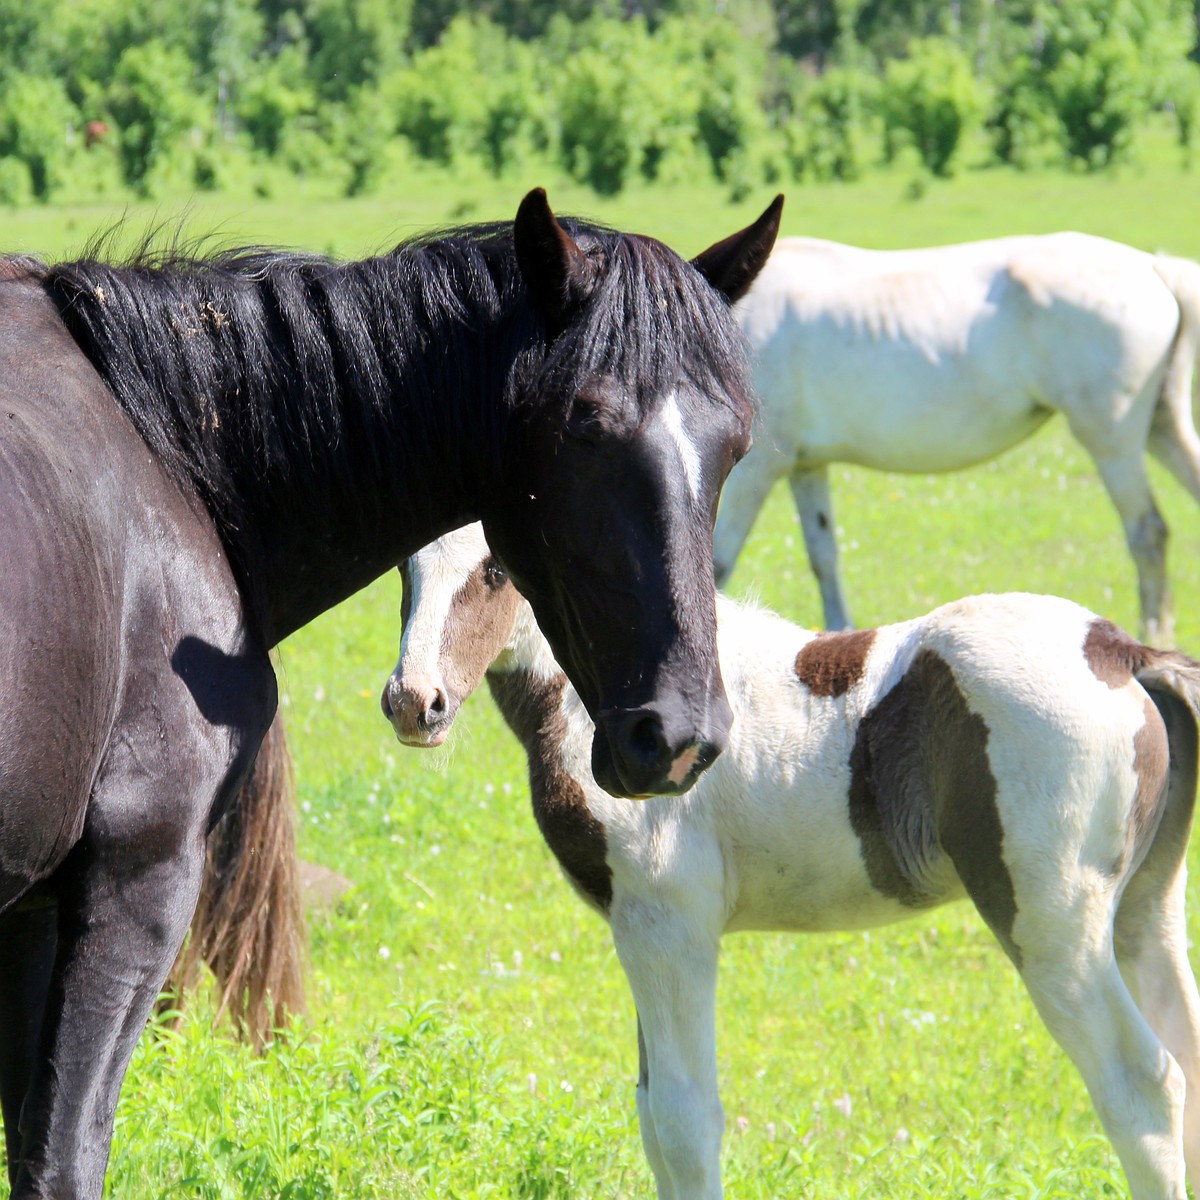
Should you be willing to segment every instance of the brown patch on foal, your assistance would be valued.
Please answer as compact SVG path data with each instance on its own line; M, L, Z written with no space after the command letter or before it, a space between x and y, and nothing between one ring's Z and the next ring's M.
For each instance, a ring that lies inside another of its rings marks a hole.
M975 906L1018 967L1022 956L1011 935L1017 910L1012 880L1002 854L1004 834L996 802L997 787L987 752L989 730L984 719L970 710L949 666L934 651L922 650L901 679L862 720L851 755L850 820L860 840L867 874L878 891L914 908L932 904L942 899L920 886L941 851L948 856Z
M1124 687L1151 659L1154 652L1136 641L1113 623L1103 618L1095 618L1089 623L1083 646L1084 656L1092 673L1112 689Z
M876 635L876 630L820 633L798 652L795 662L795 672L800 681L816 696L834 698L843 695L859 682L863 675L867 657Z
M561 702L567 685L565 674L546 680L521 671L509 673L493 672L487 675L490 690L505 719L524 745L528 756L533 810L539 829L565 873L584 898L606 913L612 901L612 873L607 861L607 845L604 825L590 812L582 786L568 773L561 756L568 729Z
M466 697L478 686L488 668L511 637L522 597L503 574L495 574L495 561L488 557L476 567L455 595L442 632L440 669L448 689L458 697Z

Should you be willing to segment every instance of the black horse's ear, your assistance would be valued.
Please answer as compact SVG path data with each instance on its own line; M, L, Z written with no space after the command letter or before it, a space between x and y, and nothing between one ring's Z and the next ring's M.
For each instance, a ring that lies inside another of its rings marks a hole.
M784 196L780 194L753 224L715 244L692 260L692 264L732 305L744 296L767 261L779 231Z
M535 305L544 318L551 338L567 324L569 312L586 293L590 274L587 256L557 221L549 206L545 190L537 187L525 196L519 207L514 224L514 240L518 267Z

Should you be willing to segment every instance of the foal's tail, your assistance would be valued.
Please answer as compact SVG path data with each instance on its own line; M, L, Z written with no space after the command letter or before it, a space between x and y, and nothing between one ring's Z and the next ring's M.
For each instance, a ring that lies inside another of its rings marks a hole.
M220 995L217 1017L228 1011L239 1036L258 1047L283 1023L286 1013L304 1011L304 965L306 941L295 841L295 808L290 753L281 716L277 714L260 748L253 770L230 808L210 834L201 893L188 938L166 983L175 1008L181 1009L185 995L197 985L205 962L216 977Z
M1166 727L1168 748L1168 782L1158 829L1154 836L1151 854L1167 857L1174 866L1186 855L1200 777L1200 664L1176 652L1147 649L1134 675L1151 697Z
M1158 401L1167 407L1175 421L1186 420L1185 428L1193 424L1192 396L1194 366L1200 350L1200 263L1185 258L1157 255L1154 259L1155 270L1174 296L1180 310L1180 322Z

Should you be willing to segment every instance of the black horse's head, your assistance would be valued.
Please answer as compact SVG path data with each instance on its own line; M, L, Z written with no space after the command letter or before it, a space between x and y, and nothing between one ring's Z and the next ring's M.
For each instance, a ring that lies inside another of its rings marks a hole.
M750 286L769 254L778 230L782 198L777 199L758 221L687 263L657 241L556 220L540 189L527 195L515 219L514 238L521 277L546 329L545 353L516 376L518 435L509 439L502 500L482 515L488 541L534 609L540 625L596 723L592 771L612 794L632 796L684 792L725 746L731 720L716 657L712 530L719 490L730 469L749 446L752 410L743 344L728 309Z

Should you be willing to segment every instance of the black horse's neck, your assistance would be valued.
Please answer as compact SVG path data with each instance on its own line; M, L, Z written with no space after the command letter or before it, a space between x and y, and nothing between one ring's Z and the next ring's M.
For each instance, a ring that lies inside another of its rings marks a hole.
M252 609L269 643L280 639L364 585L430 539L478 515L479 499L495 471L511 406L514 369L540 345L540 328L520 284L507 229L487 227L406 247L384 257L348 264L277 252L242 252L210 262L185 261L154 267L116 267L88 261L51 267L45 280L69 327L151 447L182 484L195 490L213 514Z

